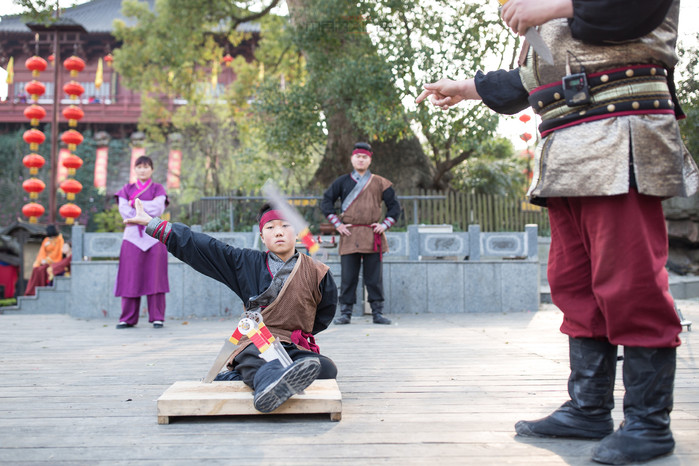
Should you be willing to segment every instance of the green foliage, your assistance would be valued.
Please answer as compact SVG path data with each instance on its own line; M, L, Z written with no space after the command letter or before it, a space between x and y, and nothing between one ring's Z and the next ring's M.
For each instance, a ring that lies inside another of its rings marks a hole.
M456 190L477 194L490 194L506 196L522 196L526 191L528 158L512 157L513 148L510 141L502 137L485 142L478 152L483 155L465 161L455 169L455 175L452 183Z
M424 104L416 106L413 100L422 92L422 84L446 77L461 79L475 75L476 71L483 68L486 61L505 56L505 52L513 46L511 37L497 17L497 10L492 3L451 2L447 0L436 0L432 2L383 0L375 0L375 9L382 20L382 26L376 30L378 46L382 56L391 64L397 90L409 113L413 128L417 128L423 140L425 149L439 172L451 170L465 160L483 155L482 147L485 142L493 138L499 117L480 103L463 103L458 108L447 111L436 110L433 106Z
M12 306L16 305L17 299L15 298L0 298L0 307L7 306Z
M285 179L291 184L304 182L301 173L311 159L303 154L300 158L285 157L289 152L279 153L265 149L260 139L259 127L253 124L251 105L261 80L263 64L267 64L270 80L284 72L293 77L300 71L299 61L277 42L269 41L269 46L262 45L256 50L262 61L247 61L240 55L227 68L220 61L229 48L251 38L250 34L236 30L236 26L252 18L259 22L266 34L273 38L282 35L283 22L280 18L248 11L253 1L162 0L156 1L156 12L150 12L142 3L126 0L123 8L125 15L133 17L138 21L132 28L118 22L114 34L125 43L115 53L115 66L125 79L126 85L143 93L140 126L147 133L150 144L164 144L169 134L177 133L182 136L181 190L177 195L179 202L190 202L202 196L221 195L236 189L258 189L269 177ZM233 83L225 87L217 83L217 77L231 72L236 76ZM170 108L170 100L177 98L179 104ZM268 8L276 4L277 0L269 3Z
M0 135L0 164L3 168L0 172L0 193L2 193L2 202L0 202L0 227L6 226L23 217L21 210L22 206L29 201L28 195L22 188L22 182L29 177L28 169L22 165L22 158L29 153L29 148L22 138L25 129L17 132ZM45 165L36 176L46 182L48 178L48 171ZM46 207L48 203L40 198L40 202ZM44 159L48 158L44 152Z
M400 99L393 85L392 69L378 56L376 47L366 33L367 4L340 0L306 0L302 12L297 12L300 19L295 26L287 28L287 35L278 39L291 43L297 52L303 52L307 74L286 77L284 88L269 82L259 90L261 106L255 108L260 122L267 123L261 127L266 144L274 150L292 151L305 157L308 162L324 147L327 137L326 117L339 112L346 112L357 130L371 140L384 140L391 137L410 133L408 120L404 118Z
M680 127L682 136L685 144L695 160L699 165L699 79L698 75L699 71L699 48L695 42L691 48L679 47L680 62L682 67L681 73L684 78L679 81L677 88L679 100L687 118L680 121ZM694 38L699 42L699 34Z
M417 131L435 168L435 185L446 186L454 174L450 172L465 160L482 155L481 148L495 133L499 117L480 104L468 104L449 112L436 111L428 104L416 107L413 102L422 89L422 84L444 76L457 78L471 76L490 58L502 56L517 43L499 21L495 5L437 0L431 2L383 0L365 0L358 2L343 0L304 0L291 10L297 26L289 29L289 36L296 48L302 51L307 62L307 76L299 76L298 80L288 80L285 90L273 85L263 86L258 94L261 104L256 109L266 145L278 151L312 152L322 148L328 137L328 120L336 113L346 113L353 128L340 128L339 132L356 129L373 142L411 137Z
M49 25L56 21L55 11L58 2L55 0L11 0L17 5L23 8L24 11L23 16L27 21L47 25ZM78 2L73 1L71 5L62 4L61 6L64 8L72 6Z
M108 209L94 215L95 232L120 232L124 230L123 220L116 204Z

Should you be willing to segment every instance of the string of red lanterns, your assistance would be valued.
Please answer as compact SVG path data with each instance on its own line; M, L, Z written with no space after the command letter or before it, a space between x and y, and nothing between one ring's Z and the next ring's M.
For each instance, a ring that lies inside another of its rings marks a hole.
M44 166L46 161L42 156L36 153L39 147L46 139L45 133L36 128L42 119L46 117L46 110L36 103L32 103L23 112L33 128L25 131L23 138L32 152L24 157L22 162L29 170L30 175L37 175L40 168ZM82 134L72 128L61 135L61 139L67 146L71 153L63 159L62 164L67 170L69 176L74 176L77 169L81 167L84 162L78 156L72 153L83 140ZM29 195L30 199L37 199L47 185L41 180L33 176L23 182L22 187ZM67 201L73 201L76 194L82 191L82 184L73 178L68 178L61 183L60 188L66 195ZM29 218L29 223L36 223L38 218L45 213L45 208L37 202L30 202L22 207L22 214ZM73 203L69 202L59 208L59 214L66 219L66 224L72 224L81 214L81 208ZM63 115L68 121L70 128L76 127L79 120L84 117L84 111L79 107L72 104L63 110ZM35 55L26 60L25 65L32 72L32 76L36 78L47 68L48 62L42 58ZM85 67L85 62L78 57L72 56L63 61L64 68L70 72L71 77L76 77ZM25 85L25 90L30 96L32 101L36 102L46 91L45 85L34 79ZM74 80L63 85L63 90L71 99L79 101L80 97L85 91L84 87ZM108 66L112 67L113 57L109 52L104 58ZM54 92L54 106L59 104L58 92ZM48 58L53 67L55 58L52 53Z
M525 131L520 137L527 145L526 154L526 159L527 166L524 173L530 181L534 173L531 169L530 162L533 156L533 152L529 147L529 142L534 136L530 133ZM525 125L531 120L531 116L525 113L519 116L519 120Z
M45 134L36 128L46 115L46 110L39 105L33 103L24 110L25 117L30 120L31 129L24 132L23 138L33 152L23 157L23 163L29 170L30 175L37 175L39 170L45 163L44 158L38 154L34 153L45 140ZM37 177L33 176L22 183L22 187L29 195L32 200L38 199L39 195L46 187L45 183ZM31 202L22 206L22 214L29 218L29 223L36 223L39 217L45 213L45 208L37 202ZM38 77L47 67L47 61L37 56L32 56L25 61L25 67L31 71L34 78ZM30 95L32 100L36 102L40 96L45 93L45 85L36 80L32 80L24 88Z
M75 129L70 129L61 134L61 141L67 145L70 155L64 158L62 163L68 170L68 176L74 176L77 169L82 166L83 161L73 153L79 144L83 143L83 135ZM59 214L66 219L66 224L73 224L76 218L81 215L81 208L72 202L68 202L59 208ZM82 184L73 178L68 178L61 183L59 187L65 193L68 201L73 201L76 194L82 190ZM63 110L62 114L68 121L70 127L76 127L79 120L83 118L85 112L77 106L72 104ZM78 57L72 56L63 61L64 68L70 72L71 77L76 77L85 67L85 62ZM64 92L77 102L85 90L78 82L72 80L63 86Z

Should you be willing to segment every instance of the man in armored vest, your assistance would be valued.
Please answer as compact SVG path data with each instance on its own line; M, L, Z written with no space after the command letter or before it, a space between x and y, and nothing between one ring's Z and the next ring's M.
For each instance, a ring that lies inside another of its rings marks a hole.
M676 120L684 116L676 99L673 77L680 0L511 0L502 7L502 18L515 33L539 36L525 44L517 69L496 71L458 82L446 79L427 85L417 101L427 99L444 110L466 99L480 100L498 113L515 114L530 105L541 118L541 140L537 148L534 177L528 194L533 203L547 206L552 230L548 274L553 301L564 315L561 331L569 336L571 374L568 383L569 400L547 417L534 421L519 421L514 428L520 436L602 439L593 451L593 460L606 464L623 464L647 460L672 452L675 444L670 427L676 359L681 327L669 289L667 272L668 240L661 200L674 196L690 196L699 189L698 168L683 144ZM623 346L624 421L615 432L612 417L618 345ZM549 48L553 64L544 61Z
M341 314L333 323L338 324L349 324L355 302L360 266L363 262L363 277L372 311L374 324L391 324L390 320L383 315L384 299L382 276L382 254L388 251L385 231L394 225L400 213L400 205L390 181L369 171L373 153L369 143L358 142L354 147L351 157L351 162L354 169L352 173L339 176L325 192L321 205L322 212L335 227L340 235L339 252L341 259L341 292L339 300L341 305ZM335 203L339 198L341 203L341 214L336 214ZM381 222L382 212L382 201L386 207L385 218Z

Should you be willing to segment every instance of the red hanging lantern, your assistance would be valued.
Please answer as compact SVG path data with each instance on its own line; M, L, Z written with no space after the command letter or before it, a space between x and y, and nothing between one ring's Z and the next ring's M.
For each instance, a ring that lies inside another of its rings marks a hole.
M75 150L77 146L83 142L83 136L78 131L70 129L61 134L61 139L68 147L71 152Z
M32 202L27 204L23 206L22 211L23 215L29 218L29 223L37 223L37 218L43 215L45 211L44 207L37 203Z
M48 61L51 62L52 65L54 65L55 58L54 54L50 54L48 57Z
M23 182L22 186L24 190L30 194L30 199L37 199L39 193L45 189L45 183L37 178L29 178Z
M225 65L230 67L231 66L231 62L234 60L232 56L231 55L227 53L221 60Z
M69 203L64 205L59 209L59 213L62 217L66 218L66 223L70 225L74 223L74 219L81 215L81 208L76 205L72 203Z
M37 174L39 169L45 164L45 159L40 155L35 153L31 153L24 157L22 162L25 167L29 168L30 174L35 175Z
M65 108L62 112L63 116L68 119L70 127L76 127L78 121L84 117L84 112L78 107L74 105L70 105L69 107Z
M37 126L40 120L46 116L46 112L44 108L40 106L33 104L26 108L24 112L25 117L31 120L30 122L31 126Z
M114 59L111 53L108 53L104 58L104 60L110 68L112 65L112 63Z
M34 56L27 59L25 63L26 68L32 71L32 76L37 77L39 76L40 72L45 70L47 66L47 62L42 57Z
M524 132L520 137L523 141L527 142L532 139L532 135L530 133Z
M69 201L75 200L75 194L79 193L83 188L81 183L74 179L67 179L60 184L60 189L65 192Z
M527 123L531 119L530 115L526 114L522 114L519 118L520 121L524 123Z
M83 86L75 81L71 81L63 86L63 91L73 99L78 100L79 98L85 91Z
M64 157L62 164L64 167L68 169L68 174L72 176L75 174L76 170L82 166L83 162L80 158L73 154L69 154L68 156Z
M70 75L73 77L77 76L77 74L85 68L85 62L77 56L71 56L64 61L64 65L65 69L70 71Z
M34 151L38 150L38 146L45 141L45 137L44 133L39 130L35 129L30 129L24 132L23 137L24 141L30 145L30 150Z
M36 101L42 95L46 92L45 85L40 82L33 80L25 85L25 90L31 97L31 99Z

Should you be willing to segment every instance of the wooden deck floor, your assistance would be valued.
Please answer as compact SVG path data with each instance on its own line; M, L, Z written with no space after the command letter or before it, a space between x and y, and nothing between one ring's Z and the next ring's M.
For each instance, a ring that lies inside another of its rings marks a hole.
M545 305L537 313L393 316L394 326L375 326L366 318L355 319L350 326L333 326L318 337L323 352L335 360L340 370L338 383L343 395L342 421L330 422L327 415L178 418L168 425L157 424L156 400L174 381L199 380L205 375L222 342L236 324L230 320L167 321L165 329L155 330L146 325L126 330L115 330L115 322L102 320L83 321L60 315L0 315L0 464L283 464L316 465L371 464L422 465L448 464L479 465L588 465L592 441L522 439L515 436L513 426L517 420L542 417L567 399L567 339L557 331L562 316L553 306ZM693 331L682 333L683 345L679 348L675 400L672 422L677 447L674 455L652 462L656 465L698 465L699 458L699 322ZM678 302L686 318L699 321L699 301ZM614 420L620 421L623 390L618 376Z

